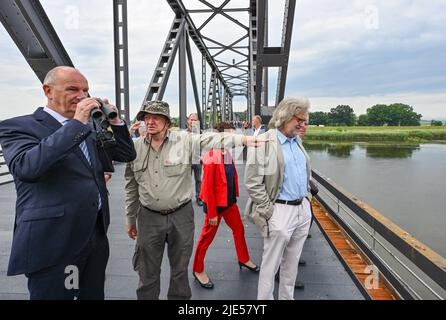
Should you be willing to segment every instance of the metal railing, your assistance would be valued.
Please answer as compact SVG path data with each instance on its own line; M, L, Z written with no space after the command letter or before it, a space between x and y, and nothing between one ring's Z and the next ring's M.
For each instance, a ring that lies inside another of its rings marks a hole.
M316 198L347 235L369 260L369 262L376 266L384 278L403 299L435 299L444 300L446 296L446 260L393 223L367 204L361 201L324 177L318 172L313 170L313 178L318 184L320 191Z
M3 152L0 148L0 186L3 185L8 184L13 182L13 179L11 174L10 173L5 161L3 157Z

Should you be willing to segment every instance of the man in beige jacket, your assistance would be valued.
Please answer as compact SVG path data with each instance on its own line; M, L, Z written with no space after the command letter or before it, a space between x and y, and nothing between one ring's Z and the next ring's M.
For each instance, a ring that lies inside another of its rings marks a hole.
M300 127L304 126L308 115L309 103L306 98L288 98L280 102L273 114L269 126L271 130L258 137L271 141L260 148L249 148L245 176L245 184L250 197L246 207L245 213L257 226L264 237L264 249L258 287L258 300L273 299L274 277L280 266L280 279L278 299L294 299L294 285L297 277L298 265L304 242L308 234L311 219L309 183L311 176L311 170L308 156L297 133Z

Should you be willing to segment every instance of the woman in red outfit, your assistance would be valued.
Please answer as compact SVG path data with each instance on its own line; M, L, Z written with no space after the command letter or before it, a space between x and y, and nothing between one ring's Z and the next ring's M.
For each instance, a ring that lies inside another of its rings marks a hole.
M222 218L231 229L233 233L235 246L240 268L245 267L254 272L259 272L259 267L253 263L250 259L244 235L244 227L236 201L236 197L239 196L237 172L229 150L224 150L212 149L203 159L203 177L200 198L204 203L205 220L200 237L198 241L193 264L193 275L203 288L212 289L214 285L207 275L204 269L204 260L206 252L214 238ZM230 123L221 123L215 128L220 132L227 130L235 129Z

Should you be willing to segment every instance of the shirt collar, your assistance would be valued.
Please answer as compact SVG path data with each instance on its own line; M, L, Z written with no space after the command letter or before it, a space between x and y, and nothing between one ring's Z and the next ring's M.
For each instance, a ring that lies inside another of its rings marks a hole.
M166 133L166 135L163 141L163 145L164 143L165 142L167 141L165 140L169 140L171 134L171 130L169 128ZM148 136L148 134L144 139L145 144L147 145L149 144L149 140L150 140Z
M279 142L283 145L285 142L290 141L288 142L296 141L296 136L295 136L291 138L286 137L286 136L277 129L276 128L276 133L277 137L279 140Z
M65 124L65 122L69 120L69 119L63 116L57 112L52 109L51 109L47 106L46 106L42 109L54 118L60 123L63 125Z

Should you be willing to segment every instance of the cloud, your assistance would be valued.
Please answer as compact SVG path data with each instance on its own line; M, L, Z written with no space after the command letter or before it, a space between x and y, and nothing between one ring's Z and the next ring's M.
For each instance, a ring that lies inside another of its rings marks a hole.
M326 101L336 105L350 97L356 101L371 101L370 97L376 97L402 99L415 106L420 113L433 116L444 113L438 104L428 103L433 99L423 99L428 97L445 98L437 93L446 89L446 78L443 70L446 70L446 59L443 54L446 50L446 35L444 31L446 24L446 3L439 1L425 3L413 1L351 1L333 0L335 1L300 2L297 8L290 60L290 67L287 82L287 94L305 95ZM375 24L370 22L371 18L376 18Z
M446 48L446 3L441 0L433 0L428 2L404 0L383 1L357 0L322 0L318 1L298 1L295 16L286 91L286 95L306 95L315 102L332 106L348 101L358 104L359 109L378 99L384 99L383 103L402 101L414 106L418 112L430 117L445 116L442 107L446 101L444 94L446 86L446 59L444 55ZM80 1L74 2L66 0L41 0L42 4L73 62L88 77L93 95L114 98L113 8L110 0ZM130 73L131 115L135 115L144 97L173 19L174 15L166 1L133 0L128 2L129 32L129 63ZM45 102L39 82L4 29L0 26L0 66L2 76L0 80L0 104L4 106L0 112L0 119L30 112ZM243 30L220 16L203 29L203 34L212 37L225 44L231 43L243 34ZM278 46L281 42L284 0L269 2L269 46ZM178 115L178 67L175 63L164 99L172 103L172 115ZM201 99L201 55L192 43L195 71ZM270 101L274 104L277 76L277 70L271 69L270 74ZM195 110L192 88L188 77L188 113ZM249 0L231 0L229 7L248 7ZM183 0L187 8L207 8L195 0ZM240 111L246 108L246 100L238 98L234 100L235 110ZM192 14L198 27L209 15ZM242 13L234 16L243 23L247 23L248 14ZM239 59L236 54L228 52L221 56L227 59ZM209 83L210 70L208 66L206 83Z

